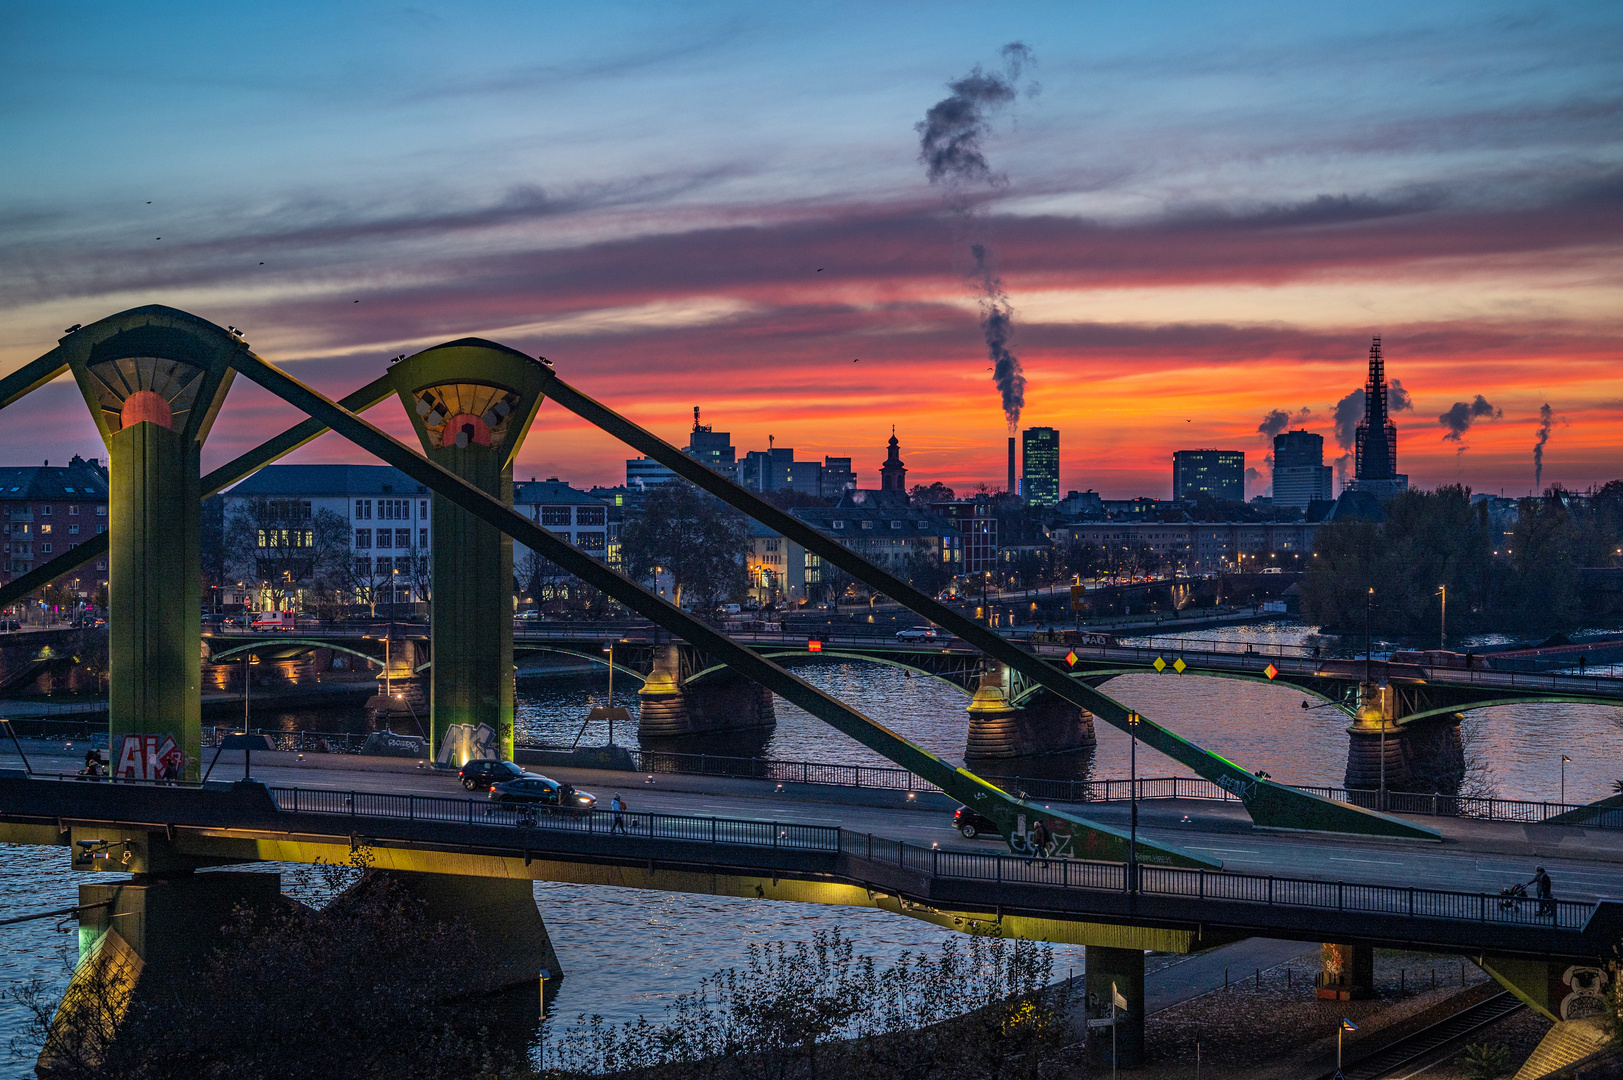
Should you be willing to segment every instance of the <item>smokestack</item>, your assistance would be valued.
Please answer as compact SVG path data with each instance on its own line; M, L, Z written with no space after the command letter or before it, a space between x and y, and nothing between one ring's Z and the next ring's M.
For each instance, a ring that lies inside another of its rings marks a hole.
M1016 494L1016 439L1013 435L1008 440L1008 470L1007 491L1011 494Z

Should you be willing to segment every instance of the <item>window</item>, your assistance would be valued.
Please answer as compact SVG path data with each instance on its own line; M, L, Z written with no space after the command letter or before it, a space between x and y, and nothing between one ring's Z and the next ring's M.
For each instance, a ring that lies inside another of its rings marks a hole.
M98 535L105 533L107 527L103 524L97 524L96 531Z
M78 516L79 512L79 506L75 504L68 507L68 512L69 516Z
M372 547L372 534L370 529L357 529L355 532L355 548L364 550Z
M544 526L569 526L571 522L571 508L567 506L543 506L541 510L541 519L540 523Z
M834 530L843 530L845 527L845 522L842 520L832 520L831 525Z
M41 516L51 516L52 512L52 507L50 504L41 505L39 512Z
M388 557L378 557L374 560L375 566L375 573L379 576L389 576L392 572L394 564L392 559Z
M73 524L68 527L68 531L70 535L77 535L81 529L78 524Z
M588 526L599 525L604 525L606 520L606 508L598 507L577 507L575 524Z
M101 517L106 517L106 505L96 505L96 516Z
M419 518L422 520L428 520L429 516L429 499L419 500Z
M903 522L896 520L892 520L889 527L893 530L900 530L903 526Z
M873 521L865 520L860 523L860 527L865 530L871 530L873 527Z
M41 524L41 528L40 530L41 534L50 534L52 531L52 527L50 523Z
M411 546L411 529L395 529L394 546L401 549L409 549Z
M355 500L354 520L370 520L372 516L372 505L371 500L361 499Z
M577 534L577 545L583 550L601 552L605 549L605 534L598 532L582 532Z
M376 546L381 549L392 547L393 531L389 529L383 529L381 528L376 531Z
M372 571L371 558L362 556L355 559L355 567L354 571L357 578L363 579L370 578Z
M770 552L774 552L779 550L780 540L776 538L770 538L763 541L763 550Z
M418 547L426 549L429 545L429 530L426 528L419 528L419 542Z
M378 513L378 520L410 520L410 500L404 499L381 499L377 501Z
M97 570L102 571L107 571L107 559L102 559L97 561Z
M49 555L52 551L52 543L43 543L41 546L41 552Z

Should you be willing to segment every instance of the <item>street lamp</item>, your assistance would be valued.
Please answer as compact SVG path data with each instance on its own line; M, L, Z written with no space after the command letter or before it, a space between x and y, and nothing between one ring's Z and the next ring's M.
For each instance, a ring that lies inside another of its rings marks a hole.
M1351 1020L1344 1017L1338 1027L1337 1050L1337 1074L1341 1076L1342 1064L1342 1046L1343 1034L1348 1031L1356 1031L1357 1027Z
M1438 593L1441 598L1440 629L1439 651L1446 650L1446 585L1438 585Z
M1561 804L1565 807L1565 768L1570 759L1567 755L1562 755L1560 761L1560 782Z
M1135 712L1130 712L1127 718L1130 736L1130 826L1127 869L1129 894L1137 894L1136 855L1136 830L1138 818L1137 798L1138 794L1136 775L1136 731L1141 719L1140 715Z

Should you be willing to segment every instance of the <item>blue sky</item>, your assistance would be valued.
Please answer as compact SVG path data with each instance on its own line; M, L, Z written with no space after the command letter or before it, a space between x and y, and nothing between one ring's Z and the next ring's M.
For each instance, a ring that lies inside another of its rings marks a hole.
M1549 399L1570 421L1552 440L1546 474L1575 483L1605 480L1623 410L1616 309L1623 102L1623 7L1600 3L1556 5L694 5L0 5L0 370L44 352L63 326L150 301L249 327L255 348L337 393L371 376L382 356L477 332L560 358L590 388L675 437L696 393L753 445L769 432L819 453L879 452L891 418L906 423L921 466L960 485L997 477L1001 419L986 388L954 240L919 166L913 126L952 80L1018 39L1034 50L1041 91L1001 117L986 148L1007 184L981 193L1033 374L1033 421L1100 436L1067 440L1075 485L1146 494L1176 439L1241 440L1270 407L1324 411L1356 384L1367 335L1385 330L1418 401L1404 444L1427 479L1511 483L1527 456L1519 421ZM567 449L533 439L533 464L588 481L613 479L621 453L584 434ZM1482 428L1470 456L1440 441L1436 415L1479 392L1504 399L1508 424ZM783 401L807 402L805 368L822 350L887 361L810 380L819 406L784 415ZM95 445L68 402L58 449ZM1257 388L1235 397L1233 370L1242 362ZM0 433L0 457L38 440ZM838 259L835 276L809 280L813 263ZM1156 390L1221 406L1192 409ZM306 455L346 454L324 441Z

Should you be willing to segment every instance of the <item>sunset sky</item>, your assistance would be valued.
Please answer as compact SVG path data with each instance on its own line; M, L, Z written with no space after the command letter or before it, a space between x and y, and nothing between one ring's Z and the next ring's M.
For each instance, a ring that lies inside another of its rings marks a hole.
M1400 468L1420 487L1453 482L1514 494L1528 491L1541 404L1554 409L1543 480L1581 488L1623 473L1623 4L1421 4L416 4L2 4L0 58L0 373L48 351L65 327L152 302L246 328L254 350L335 397L375 376L393 355L474 334L552 358L563 377L680 444L695 405L740 448L854 456L861 484L873 487L893 423L914 481L1001 486L1007 428L979 323L969 242L985 242L1014 312L1013 348L1028 380L1022 422L1061 429L1061 488L1166 497L1174 449L1243 449L1267 490L1263 420L1280 409L1336 444L1335 405L1361 384L1372 334L1413 404L1398 415ZM1011 41L1035 57L981 142L994 182L930 183L914 125L978 64L993 72ZM0 427L0 464L104 454L77 390L65 378L8 410ZM517 471L586 485L623 482L626 450L553 407L543 407ZM208 468L298 419L240 379L204 453ZM1439 417L1481 395L1494 409L1452 440ZM293 460L367 460L330 435ZM396 403L372 415L405 436Z

